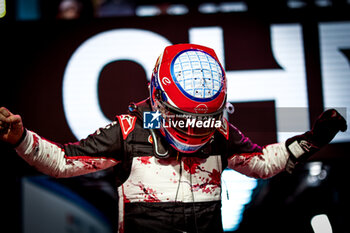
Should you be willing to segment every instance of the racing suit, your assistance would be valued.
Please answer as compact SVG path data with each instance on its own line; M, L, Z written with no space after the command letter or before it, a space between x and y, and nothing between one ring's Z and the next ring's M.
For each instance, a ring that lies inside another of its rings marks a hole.
M114 166L116 181L118 186L119 210L118 232L222 232L221 209L221 172L227 167L254 178L268 178L284 170L289 155L284 143L271 144L263 148L253 143L236 128L225 120L209 142L198 152L190 154L175 152L169 158L159 158L154 155L154 140L149 130L143 128L142 118L132 113L117 116L115 120L104 128L99 129L93 134L78 142L61 145L48 141L31 131L26 130L16 150L23 159L43 173L56 177L70 177L89 173ZM139 103L141 111L150 111L149 99Z

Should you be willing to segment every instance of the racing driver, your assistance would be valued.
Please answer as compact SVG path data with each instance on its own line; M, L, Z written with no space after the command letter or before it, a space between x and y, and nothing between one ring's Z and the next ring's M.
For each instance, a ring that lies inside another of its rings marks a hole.
M54 177L71 177L89 173L114 166L119 200L119 217L118 228L120 232L222 232L221 209L221 174L224 168L230 168L250 177L259 178L269 178L284 170L291 171L298 162L303 161L331 141L340 130L345 131L347 127L345 119L334 109L325 111L316 121L311 130L282 142L261 147L254 143L226 120L223 114L226 106L226 81L225 72L214 51L208 47L192 44L179 44L166 47L158 59L154 68L149 86L150 97L141 102L130 104L128 113L116 116L115 121L78 142L61 145L44 139L34 132L24 128L20 115L15 115L2 106L0 110L0 139L13 145L18 155L41 172Z

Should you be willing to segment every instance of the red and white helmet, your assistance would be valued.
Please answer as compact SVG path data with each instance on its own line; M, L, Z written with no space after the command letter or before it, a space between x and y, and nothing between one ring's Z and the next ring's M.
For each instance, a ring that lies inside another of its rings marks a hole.
M159 111L163 120L160 130L162 134L166 139L176 150L186 153L192 153L198 151L203 145L209 141L222 119L226 101L226 79L224 70L219 61L213 49L195 44L179 44L166 47L164 51L157 60L151 79L150 86L150 98L153 111Z

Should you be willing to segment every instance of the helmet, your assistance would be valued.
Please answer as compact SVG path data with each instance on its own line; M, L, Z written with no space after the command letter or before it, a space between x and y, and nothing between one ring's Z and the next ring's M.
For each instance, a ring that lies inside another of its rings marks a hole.
M170 144L173 147L180 152L191 153L198 151L213 136L215 129L221 126L222 118L226 100L226 79L224 70L219 61L213 49L195 44L179 44L166 47L163 53L159 56L152 74L150 85L150 100L153 111L159 111L163 123L160 128L160 132Z

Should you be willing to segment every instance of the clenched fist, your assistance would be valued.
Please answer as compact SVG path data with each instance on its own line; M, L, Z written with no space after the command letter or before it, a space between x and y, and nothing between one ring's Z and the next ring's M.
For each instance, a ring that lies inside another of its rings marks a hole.
M22 120L20 115L16 115L12 114L9 110L4 107L0 107L0 140L9 143L13 145L17 144L21 138L23 134L24 130Z
M318 118L310 131L308 131L301 135L298 135L288 139L286 142L286 147L290 154L290 156L287 162L286 170L291 173L295 166L297 162L305 161L308 158L322 147L331 142L331 141L339 131L345 132L347 128L347 123L345 119L334 109L329 109L322 113Z

